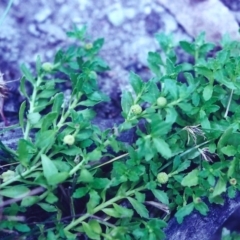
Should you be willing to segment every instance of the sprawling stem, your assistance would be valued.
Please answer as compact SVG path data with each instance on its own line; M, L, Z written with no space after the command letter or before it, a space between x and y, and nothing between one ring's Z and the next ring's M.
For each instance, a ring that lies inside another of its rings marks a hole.
M114 203L119 201L130 196L136 194L134 193L139 192L144 190L147 188L144 186L131 190L127 191L124 195L117 196L99 205L92 210L92 214L94 214L111 205ZM74 221L72 221L69 225L64 228L65 231L68 231L76 226L85 220L92 215L88 213L87 213L82 216Z
M226 118L228 114L230 106L231 103L234 90L232 89L230 94L227 106L224 116L224 118Z
M33 85L33 91L31 99L29 103L30 104L29 109L29 114L34 112L35 108L35 103L37 96L38 88L42 82L42 78L40 75L37 79L36 84ZM29 135L29 133L31 129L31 124L29 120L27 122L26 128L24 134L24 139L27 139Z

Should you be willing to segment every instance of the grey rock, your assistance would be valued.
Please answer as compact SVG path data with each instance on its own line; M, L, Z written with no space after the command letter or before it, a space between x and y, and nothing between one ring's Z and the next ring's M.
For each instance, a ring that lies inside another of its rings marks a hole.
M189 239L194 240L210 240L214 235L218 228L222 226L227 219L240 207L240 193L233 199L225 198L225 202L223 205L219 205L213 204L209 205L209 211L207 216L200 215L199 213L195 212L185 218L182 224L178 224L175 218L171 219L165 231L167 240L185 240ZM221 239L219 238L214 238L211 240L217 239Z
M216 42L221 39L223 34L228 33L234 39L240 39L238 32L239 27L237 22L233 15L230 12L227 7L223 5L220 1L216 0L206 0L202 1L186 0L173 1L163 0L158 0L160 4L161 4L166 8L174 15L177 20L179 24L181 24L188 34L192 36L192 37L196 37L200 32L205 31L206 33L206 40Z
M113 26L118 27L122 25L125 19L125 17L123 9L120 5L116 5L107 15L109 21Z
M39 23L44 22L47 18L51 16L52 12L52 10L48 8L42 8L40 11L35 14L34 19L35 21Z

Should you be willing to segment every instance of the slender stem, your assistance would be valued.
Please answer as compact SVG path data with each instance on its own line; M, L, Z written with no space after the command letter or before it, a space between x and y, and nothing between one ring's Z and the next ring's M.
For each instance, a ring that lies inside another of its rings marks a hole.
M35 165L21 174L20 176L20 174L12 178L5 182L0 185L0 189L2 189L4 187L9 185L14 182L19 180L21 177L25 177L26 176L38 168L41 164L40 161L39 163Z
M129 153L127 153L122 155L121 155L110 160L106 162L96 166L91 169L92 170L96 169L97 168L101 167L115 161L129 155Z
M234 90L232 89L230 94L227 106L224 116L224 118L226 118L228 114L231 102Z
M117 196L101 204L93 209L92 214L94 214L103 209L122 199L123 199L136 193L137 192L147 189L145 188L147 187L143 186L132 190L127 191L125 195L123 195ZM64 231L68 231L79 224L80 223L92 215L88 213L86 213L81 217L74 221L64 228Z
M38 89L37 89L40 85L42 81L42 79L40 75L37 79L36 84L34 84L33 89L32 97L30 101L29 113L33 113L34 111L36 98L37 96ZM27 122L26 128L24 134L24 139L27 139L29 135L29 133L31 129L31 124L29 120Z
M10 9L13 2L13 0L10 0L5 10L0 19L0 28L3 23L5 19L5 18L7 15Z

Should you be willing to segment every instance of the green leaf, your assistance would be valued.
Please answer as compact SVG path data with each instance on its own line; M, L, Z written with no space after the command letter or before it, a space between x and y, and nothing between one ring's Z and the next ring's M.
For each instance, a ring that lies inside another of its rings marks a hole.
M21 202L21 207L29 207L33 205L40 200L39 196L29 196L25 198L23 198L23 200Z
M52 176L49 176L47 180L49 184L55 186L53 185L58 185L58 184L63 182L69 177L69 173L67 172L59 172L61 173L57 173L50 175Z
M58 116L57 112L51 112L49 113L44 116L43 116L42 120L41 131L43 132L47 130L48 130L48 128L52 125L54 121L57 117Z
M42 164L44 177L46 178L49 184L51 184L50 180L51 176L57 174L58 172L58 171L52 160L44 154L42 154L41 157Z
M194 205L196 210L198 210L202 215L206 216L209 210L208 206L203 202L199 202L201 203L198 203Z
M82 222L83 229L85 233L89 239L99 240L101 239L100 235L94 232L88 223L84 222Z
M141 203L140 203L133 198L129 197L127 198L135 210L141 217L148 218L149 216L148 210L146 209L145 205L144 205Z
M20 198L27 195L30 191L31 190L23 185L14 185L16 186L11 186L2 190L0 190L0 195L5 196L3 197L16 198Z
M164 158L169 159L172 155L172 154L171 150L169 146L163 139L159 138L153 138L153 141L154 145L157 150Z
M49 193L48 194L45 200L46 202L52 204L58 201L58 197L57 197L51 192Z
M188 53L193 56L195 55L195 49L193 44L186 41L180 41L179 43L183 50L184 50Z
M26 91L26 85L25 87L26 80L27 79L23 76L20 81L20 91L23 95L25 97L29 100L29 97Z
M98 233L96 234L101 234L102 233L102 229L100 224L99 223L96 219L90 219L88 223L93 232Z
M195 169L196 170L193 170L190 172L182 179L181 184L181 185L187 187L185 186L189 187L196 186L198 183L198 176L199 170Z
M127 116L128 112L129 114L130 109L133 104L133 99L131 93L130 93L126 91L124 91L122 95L121 102L122 109L124 114Z
M32 75L30 71L26 66L25 64L22 64L20 68L21 68L21 70L25 76L27 80L33 84L35 83L34 77Z
M88 193L89 189L88 187L79 187L81 188L77 188L73 194L73 198L80 198L84 196Z
M52 144L53 144L55 140L55 136L56 132L55 130L46 130L48 131L40 132L38 133L36 137L36 146L41 149L43 148L52 146Z
M24 132L24 117L26 106L26 101L23 101L20 107L19 114L19 123L21 127L23 132Z
M226 189L227 181L225 181L221 176L218 180L213 192L212 196L213 198L217 196L223 194L221 193L226 192Z
M123 207L114 203L113 202L113 206L115 210L119 213L119 218L130 218L132 217L134 213L133 210Z
M76 146L71 146L70 148L62 150L60 152L66 155L71 156L75 156L81 153L82 152L81 148L80 148Z
M187 205L182 207L176 212L175 217L177 218L177 222L180 224L182 223L185 216L190 215L194 208L194 203L189 203L191 204L187 204Z
M176 170L178 173L183 171L187 169L191 164L191 161L189 160L184 160L177 168Z
M231 156L235 156L236 152L237 154L237 150L234 146L230 145L226 145L228 146L223 147L221 150L222 153L230 157Z
M227 174L228 178L232 177L236 170L236 168L238 165L238 160L236 157L231 161L229 161L229 165Z
M120 215L122 215L113 208L105 208L101 210L103 211L103 212L109 216L116 218L120 218Z
M34 125L39 122L40 118L41 120L41 115L37 112L33 112L35 113L30 113L27 115L28 121L29 119L30 124Z
M97 191L93 190L90 190L89 194L90 198L87 204L87 212L91 214L93 210L99 203L101 198L100 197Z
M59 114L61 112L61 108L63 104L64 98L64 97L63 93L59 93L55 95L53 99L52 112L55 112Z
M39 203L36 205L38 205L44 210L47 212L56 212L57 210L57 208L50 204L46 203Z
M167 195L164 191L153 189L152 192L157 199L162 203L168 205L169 205L169 199Z
M136 74L132 72L130 74L130 83L133 88L133 89L135 92L137 96L141 91L143 86L143 82L139 75Z
M17 154L18 152L18 157L20 162L23 166L28 167L31 159L37 152L37 150L34 145L30 142L24 139L20 139L18 143Z
M19 223L15 223L14 226L15 229L20 232L30 232L31 229L29 228L27 224Z
M209 85L205 86L205 87L203 91L203 97L205 101L209 101L207 100L211 99L213 91L213 86L212 85Z

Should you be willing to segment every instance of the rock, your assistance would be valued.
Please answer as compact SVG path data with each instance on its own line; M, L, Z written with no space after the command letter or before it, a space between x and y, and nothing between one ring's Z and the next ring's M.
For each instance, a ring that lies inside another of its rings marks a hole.
M125 17L123 9L120 5L115 5L111 11L107 14L108 19L113 26L118 27L122 25L125 19Z
M201 31L206 31L206 40L216 42L221 39L223 34L228 33L232 39L240 39L238 32L239 27L234 17L230 12L227 7L223 5L220 1L216 0L200 0L196 1L192 0L181 0L175 1L161 0L157 1L166 8L173 14L174 14L179 24L181 24L188 34L192 36L192 37L196 37Z
M184 240L188 239L195 240L210 240L214 235L218 228L222 226L227 219L237 210L240 205L240 195L239 192L234 199L230 199L226 197L223 205L219 205L215 204L208 205L210 209L206 217L202 215L197 212L194 212L190 215L185 218L182 224L178 224L175 218L171 219L168 224L167 228L165 229L166 239L169 240ZM219 238L215 238L211 240L221 239Z
M42 8L40 11L35 14L34 19L35 21L39 23L44 22L47 18L51 16L52 12L51 9L47 8Z

